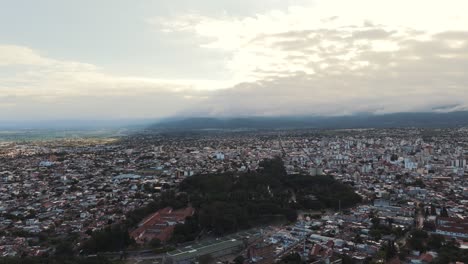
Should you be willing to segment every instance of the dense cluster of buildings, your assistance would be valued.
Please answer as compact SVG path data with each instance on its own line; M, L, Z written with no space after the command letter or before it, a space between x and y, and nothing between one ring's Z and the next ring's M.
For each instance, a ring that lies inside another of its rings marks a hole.
M86 239L91 231L98 230L113 223L125 220L125 214L148 203L163 190L174 188L186 178L198 174L221 172L240 172L258 169L260 161L280 155L289 174L331 175L336 179L352 185L364 199L365 204L336 213L332 212L324 214L318 219L305 215L295 227L306 230L298 236L293 231L281 237L271 237L276 258L282 249L303 247L311 259L332 258L338 254L346 254L358 260L373 256L388 238L372 239L372 218L377 218L393 227L402 229L425 228L429 231L460 239L468 237L466 218L468 210L468 132L464 128L437 130L405 129L378 129L326 131L303 130L297 131L213 132L178 135L146 133L120 139L35 141L31 142L0 143L0 256L24 254L39 255L50 249L50 241L44 238L74 234L80 239ZM149 217L131 236L140 244L155 238L165 241L170 235L170 227L194 211L177 212L168 208ZM261 259L260 248L249 250L251 259Z

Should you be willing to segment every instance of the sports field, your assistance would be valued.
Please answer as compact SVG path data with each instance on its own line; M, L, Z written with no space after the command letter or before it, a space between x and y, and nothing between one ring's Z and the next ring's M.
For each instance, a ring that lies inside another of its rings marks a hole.
M182 248L178 248L177 250L167 253L168 257L176 261L194 259L200 256L211 254L218 252L237 248L241 249L243 248L244 240L261 235L257 230L251 230L247 231L241 232L235 234L216 239L210 240L205 241Z

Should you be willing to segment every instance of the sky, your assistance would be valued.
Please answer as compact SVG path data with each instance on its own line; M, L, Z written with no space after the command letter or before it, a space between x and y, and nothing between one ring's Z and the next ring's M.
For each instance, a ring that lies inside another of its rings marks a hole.
M468 1L464 0L288 0L40 0L0 0L0 120L126 119L183 116L237 116L346 115L357 113L373 113L378 114L398 112L468 110Z

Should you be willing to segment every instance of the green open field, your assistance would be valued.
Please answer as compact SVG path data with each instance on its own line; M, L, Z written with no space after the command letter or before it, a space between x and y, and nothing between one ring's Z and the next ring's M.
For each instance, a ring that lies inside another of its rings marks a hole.
M126 130L118 129L101 129L99 130L0 130L0 142L17 142L40 141L54 140L65 139L74 139L97 138L102 138L117 137L124 136L128 134Z

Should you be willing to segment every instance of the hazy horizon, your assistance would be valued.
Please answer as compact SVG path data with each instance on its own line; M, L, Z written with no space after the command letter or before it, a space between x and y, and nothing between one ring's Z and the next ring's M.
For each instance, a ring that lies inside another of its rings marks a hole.
M468 19L468 2L461 0L435 1L313 0L280 0L157 1L143 0L63 1L55 0L33 1L4 1L0 13L0 121L156 119L177 116L206 116L210 117L243 116L347 115L356 113L443 112L468 110Z
M296 127L309 128L327 128L331 129L340 128L348 128L361 127L366 128L377 127L438 127L442 128L468 126L468 111L440 112L442 111L430 111L428 112L402 112L382 114L368 113L357 113L346 115L305 115L261 116L257 115L243 116L175 116L163 118L131 118L123 119L119 118L101 119L76 119L32 120L0 121L0 130L10 131L19 130L89 130L112 129L125 129L138 130L150 128L163 129L172 128L176 128L184 130L190 130L194 129L193 125L200 128L209 128L214 125L216 127L221 125L227 128L242 128L242 124L246 125L253 128L262 128L266 123L269 128L292 128ZM257 120L264 124L256 124Z

